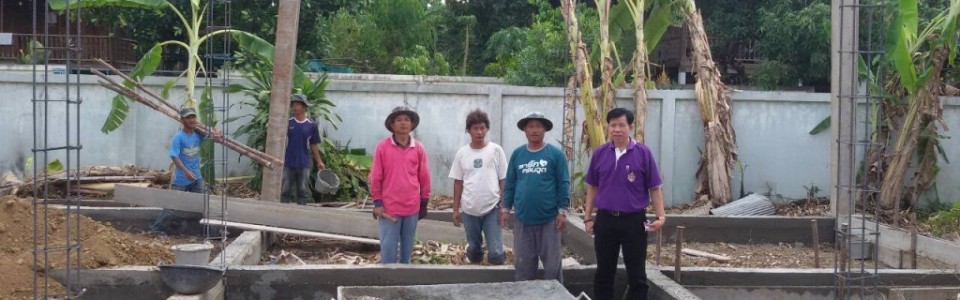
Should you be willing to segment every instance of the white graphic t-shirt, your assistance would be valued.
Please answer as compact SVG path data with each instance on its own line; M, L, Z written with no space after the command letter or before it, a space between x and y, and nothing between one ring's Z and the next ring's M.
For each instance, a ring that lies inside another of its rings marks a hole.
M472 216L482 216L495 207L500 200L500 193L499 180L505 179L507 172L507 163L505 154L501 146L489 141L483 149L474 149L468 144L458 150L453 161L449 175L450 178L463 181L463 189L461 199L461 211Z

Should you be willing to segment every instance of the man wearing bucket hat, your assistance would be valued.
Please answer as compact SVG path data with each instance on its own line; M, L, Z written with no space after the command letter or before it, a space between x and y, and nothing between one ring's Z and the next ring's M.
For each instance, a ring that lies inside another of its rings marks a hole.
M430 171L426 153L422 145L411 136L412 131L418 126L420 119L418 114L409 108L400 106L393 109L386 119L384 125L393 134L384 139L377 145L369 178L370 194L374 201L374 218L378 220L381 264L400 263L409 264L412 253L417 221L427 215L427 205L430 194Z
M282 184L281 200L283 203L294 202L304 206L311 195L309 184L311 165L311 153L313 160L313 164L322 171L325 167L319 152L318 145L320 140L318 126L307 117L308 102L304 95L294 94L291 98L291 108L294 116L288 120L287 145L285 152L284 169Z
M195 131L198 125L196 109L189 107L182 107L180 111L180 119L182 127L172 138L169 155L175 166L170 189L195 193L206 193L206 187L200 172L200 148L205 137ZM172 210L164 209L150 227L151 231L160 233L165 232L174 215ZM218 128L210 136L218 141L222 136Z
M544 141L545 132L552 130L553 124L541 112L530 112L516 124L525 133L528 143L515 149L509 160L501 214L501 225L505 227L510 221L511 211L514 212L513 224L515 259L515 277L517 281L537 279L538 261L544 266L544 279L554 279L563 282L561 263L562 256L561 245L561 232L566 227L566 215L569 203L569 173L565 156L559 148Z

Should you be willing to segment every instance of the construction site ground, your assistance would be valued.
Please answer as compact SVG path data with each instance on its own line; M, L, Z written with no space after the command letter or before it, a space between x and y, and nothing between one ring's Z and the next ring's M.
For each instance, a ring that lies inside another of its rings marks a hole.
M82 241L82 249L80 253L80 268L101 268L133 265L150 266L173 261L172 245L199 242L200 238L193 236L171 236L119 231L106 223L98 222L81 215L79 228ZM31 199L4 196L0 198L0 271L0 299L23 299L32 298L33 274L34 260L33 256L34 216ZM48 249L66 245L66 216L61 210L51 209L49 213L48 234ZM66 251L57 251L48 253L49 265L53 268L64 268L66 261ZM72 252L71 264L76 267L76 252ZM75 220L71 219L70 228L76 233ZM42 252L37 264L43 265ZM55 289L59 289L59 285L50 280ZM42 238L38 243L42 247ZM43 227L38 229L42 233Z

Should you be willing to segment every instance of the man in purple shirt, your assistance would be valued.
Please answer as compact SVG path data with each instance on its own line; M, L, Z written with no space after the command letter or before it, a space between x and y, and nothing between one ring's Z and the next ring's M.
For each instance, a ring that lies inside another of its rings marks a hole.
M666 220L663 202L662 182L655 161L649 148L630 139L634 117L632 112L622 108L616 108L607 113L607 131L612 141L597 148L593 154L585 179L587 189L584 222L587 233L593 234L597 265L594 281L594 299L608 300L613 298L613 286L621 246L628 277L627 299L647 299L648 286L645 273L645 266L647 243L647 231L655 232L661 228ZM658 219L647 225L645 211L652 201ZM593 217L593 208L597 208L597 215Z

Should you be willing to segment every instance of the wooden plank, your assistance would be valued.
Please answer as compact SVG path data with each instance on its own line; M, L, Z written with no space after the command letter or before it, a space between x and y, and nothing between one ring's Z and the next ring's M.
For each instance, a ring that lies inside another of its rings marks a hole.
M99 183L83 183L79 185L79 188L101 191L113 191L118 183L116 182L103 182ZM152 184L148 182L140 182L138 183L124 183L122 184L142 187L147 187Z
M373 239L349 236L317 232L269 226L236 222L232 222L228 221L222 222L218 220L202 219L199 223L210 225L221 225L240 229L264 231L279 233L313 237L336 239L371 244L378 245L380 244L379 240Z
M692 256L703 257L708 258L715 261L722 262L729 262L732 258L725 256L711 253L688 248L684 248L680 251L684 254Z
M228 212L226 216L227 221L262 225L359 237L378 238L378 228L377 221L373 219L370 213L348 211L335 208L325 208L275 202L266 199L262 201L227 197ZM200 213L204 211L202 194L160 189L137 187L119 184L115 191L114 201L141 206L163 208ZM447 243L462 243L466 240L463 229L454 227L451 223L431 220L419 220L417 226L417 234L421 240L431 240ZM503 232L504 245L512 246L513 236L508 232ZM210 202L212 211L219 211L220 200Z

